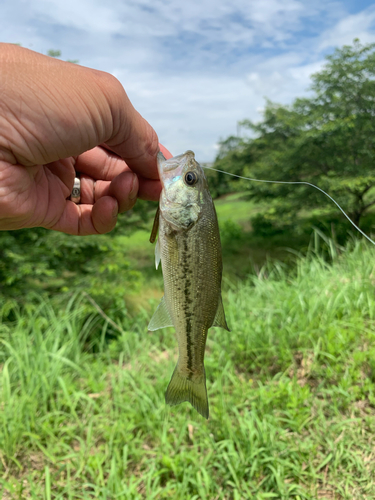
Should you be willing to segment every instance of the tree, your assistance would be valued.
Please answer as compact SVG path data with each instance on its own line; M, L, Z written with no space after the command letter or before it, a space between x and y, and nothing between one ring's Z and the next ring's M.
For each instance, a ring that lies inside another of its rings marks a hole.
M262 121L256 124L246 120L242 124L251 129L255 137L241 142L241 146L229 152L226 156L227 161L236 156L245 165L244 172L247 176L272 180L293 181L308 181L329 192L349 213L353 221L358 224L361 218L375 202L375 102L375 44L360 45L359 40L354 40L353 45L340 48L327 57L327 62L322 70L312 76L311 97L296 99L292 105L284 106L267 101ZM307 186L291 186L254 183L250 185L251 197L262 199L266 198L279 200L286 211L297 213L303 207L324 207L331 202L317 191ZM218 158L216 163L223 162L223 158Z
M208 180L212 197L216 198L227 193L235 191L239 184L238 179L227 175L223 172L231 172L229 173L240 175L245 167L242 157L242 139L234 136L229 136L228 138L219 142L219 151L216 157L214 167L222 172L207 169L205 173Z

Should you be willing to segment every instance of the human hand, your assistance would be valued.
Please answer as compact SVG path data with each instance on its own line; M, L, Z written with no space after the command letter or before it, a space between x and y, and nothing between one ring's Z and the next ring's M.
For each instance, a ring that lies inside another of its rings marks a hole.
M102 72L57 60L16 46L0 43L0 230L25 228L38 226L74 234L84 235L108 232L114 228L118 214L133 207L137 198L157 200L161 190L157 169L156 158L159 148L157 134L133 107L120 83L112 76ZM81 203L77 205L68 199L72 189L76 171L81 173ZM159 147L167 158L172 156L164 147Z

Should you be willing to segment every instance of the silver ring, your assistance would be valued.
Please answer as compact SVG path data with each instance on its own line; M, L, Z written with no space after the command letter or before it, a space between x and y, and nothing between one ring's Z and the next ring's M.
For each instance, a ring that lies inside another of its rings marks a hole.
M70 196L70 200L76 204L77 204L80 202L81 194L81 186L80 179L77 177L75 177L74 182L73 188Z

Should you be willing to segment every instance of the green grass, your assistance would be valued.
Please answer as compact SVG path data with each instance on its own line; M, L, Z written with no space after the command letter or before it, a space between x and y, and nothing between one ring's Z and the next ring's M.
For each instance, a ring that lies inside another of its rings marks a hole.
M220 224L228 220L234 220L245 228L250 229L249 219L256 213L267 207L267 203L257 203L246 198L246 192L241 192L237 193L234 193L215 200L215 206Z
M170 409L164 405L164 393L176 361L177 350L173 329L147 333L150 311L142 311L122 325L123 330L116 339L108 341L108 326L100 315L89 315L78 297L73 297L64 308L53 308L49 303L14 311L15 322L0 324L0 495L2 499L208 499L369 499L375 497L374 460L375 430L375 274L373 249L358 246L336 258L331 266L319 257L301 259L292 273L281 265L267 265L257 276L234 285L228 282L224 302L231 333L218 329L210 329L206 353L206 367L211 419L204 420L186 403Z

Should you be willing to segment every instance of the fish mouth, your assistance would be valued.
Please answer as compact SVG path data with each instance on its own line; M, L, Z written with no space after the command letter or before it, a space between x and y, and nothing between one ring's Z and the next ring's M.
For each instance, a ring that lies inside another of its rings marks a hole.
M195 155L193 151L188 150L184 153L177 156L171 158L167 160L161 152L158 153L157 160L157 165L158 169L159 177L163 185L167 178L171 177L170 173L180 167L181 169L191 158L194 159Z

